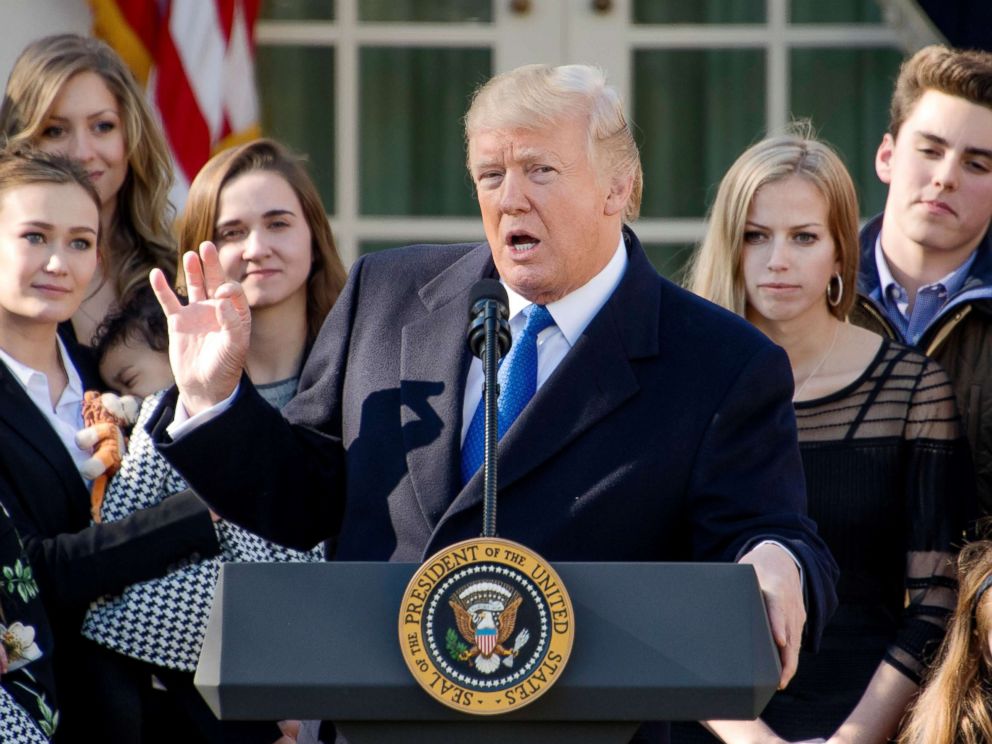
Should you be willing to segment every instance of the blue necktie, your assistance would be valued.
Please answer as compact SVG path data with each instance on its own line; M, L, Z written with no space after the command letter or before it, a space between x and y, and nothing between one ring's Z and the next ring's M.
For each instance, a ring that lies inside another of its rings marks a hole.
M503 358L497 375L500 392L497 403L498 417L498 438L501 439L534 394L537 386L537 338L540 332L555 323L547 309L540 305L531 305L527 312L527 321L522 332L514 342L509 354ZM484 396L475 411L462 448L462 483L467 483L482 464L484 459Z

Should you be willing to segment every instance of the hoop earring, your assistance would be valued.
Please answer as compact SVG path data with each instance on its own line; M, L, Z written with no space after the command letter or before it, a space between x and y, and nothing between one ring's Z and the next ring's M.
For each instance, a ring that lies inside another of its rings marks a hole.
M828 304L832 307L837 307L840 303L843 297L844 286L842 278L839 272L831 276L826 288L826 296ZM836 296L831 292L836 281Z

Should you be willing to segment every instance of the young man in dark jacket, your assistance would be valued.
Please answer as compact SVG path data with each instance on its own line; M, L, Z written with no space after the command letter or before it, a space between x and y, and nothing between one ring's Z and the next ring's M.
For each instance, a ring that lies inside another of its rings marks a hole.
M893 94L889 128L876 153L876 172L889 189L884 212L869 222L861 233L861 264L857 302L850 318L854 323L915 346L938 361L953 379L963 423L974 453L980 512L992 515L992 233L992 54L928 46L903 63Z

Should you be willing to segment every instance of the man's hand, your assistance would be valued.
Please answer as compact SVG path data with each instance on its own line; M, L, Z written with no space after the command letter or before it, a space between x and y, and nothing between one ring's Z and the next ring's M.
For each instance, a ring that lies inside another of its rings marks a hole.
M250 311L243 289L238 282L226 281L216 248L210 241L200 245L200 255L192 251L185 253L183 259L189 303L183 307L160 270L153 270L150 275L151 285L168 321L170 361L183 404L189 414L193 415L224 400L236 389L246 358L250 334Z
M806 615L799 569L790 554L779 545L765 543L756 547L741 558L739 563L753 564L765 602L773 637L779 649L782 668L779 689L784 689L796 672L801 641Z
M274 744L294 744L297 742L301 726L299 720L282 720L277 723L282 735Z

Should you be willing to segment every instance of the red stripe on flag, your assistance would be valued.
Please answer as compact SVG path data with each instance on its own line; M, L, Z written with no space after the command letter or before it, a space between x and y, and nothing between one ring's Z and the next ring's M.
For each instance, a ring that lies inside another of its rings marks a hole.
M121 13L135 34L143 43L148 50L154 50L160 31L163 27L164 20L159 17L159 3L154 0L116 0Z
M233 24L236 0L215 0L216 9L220 26L225 38L225 42L229 43Z
M157 78L156 105L160 113L167 138L177 163L190 181L210 156L210 134L206 121L201 112L170 34L166 32L161 35L156 51L156 72Z

